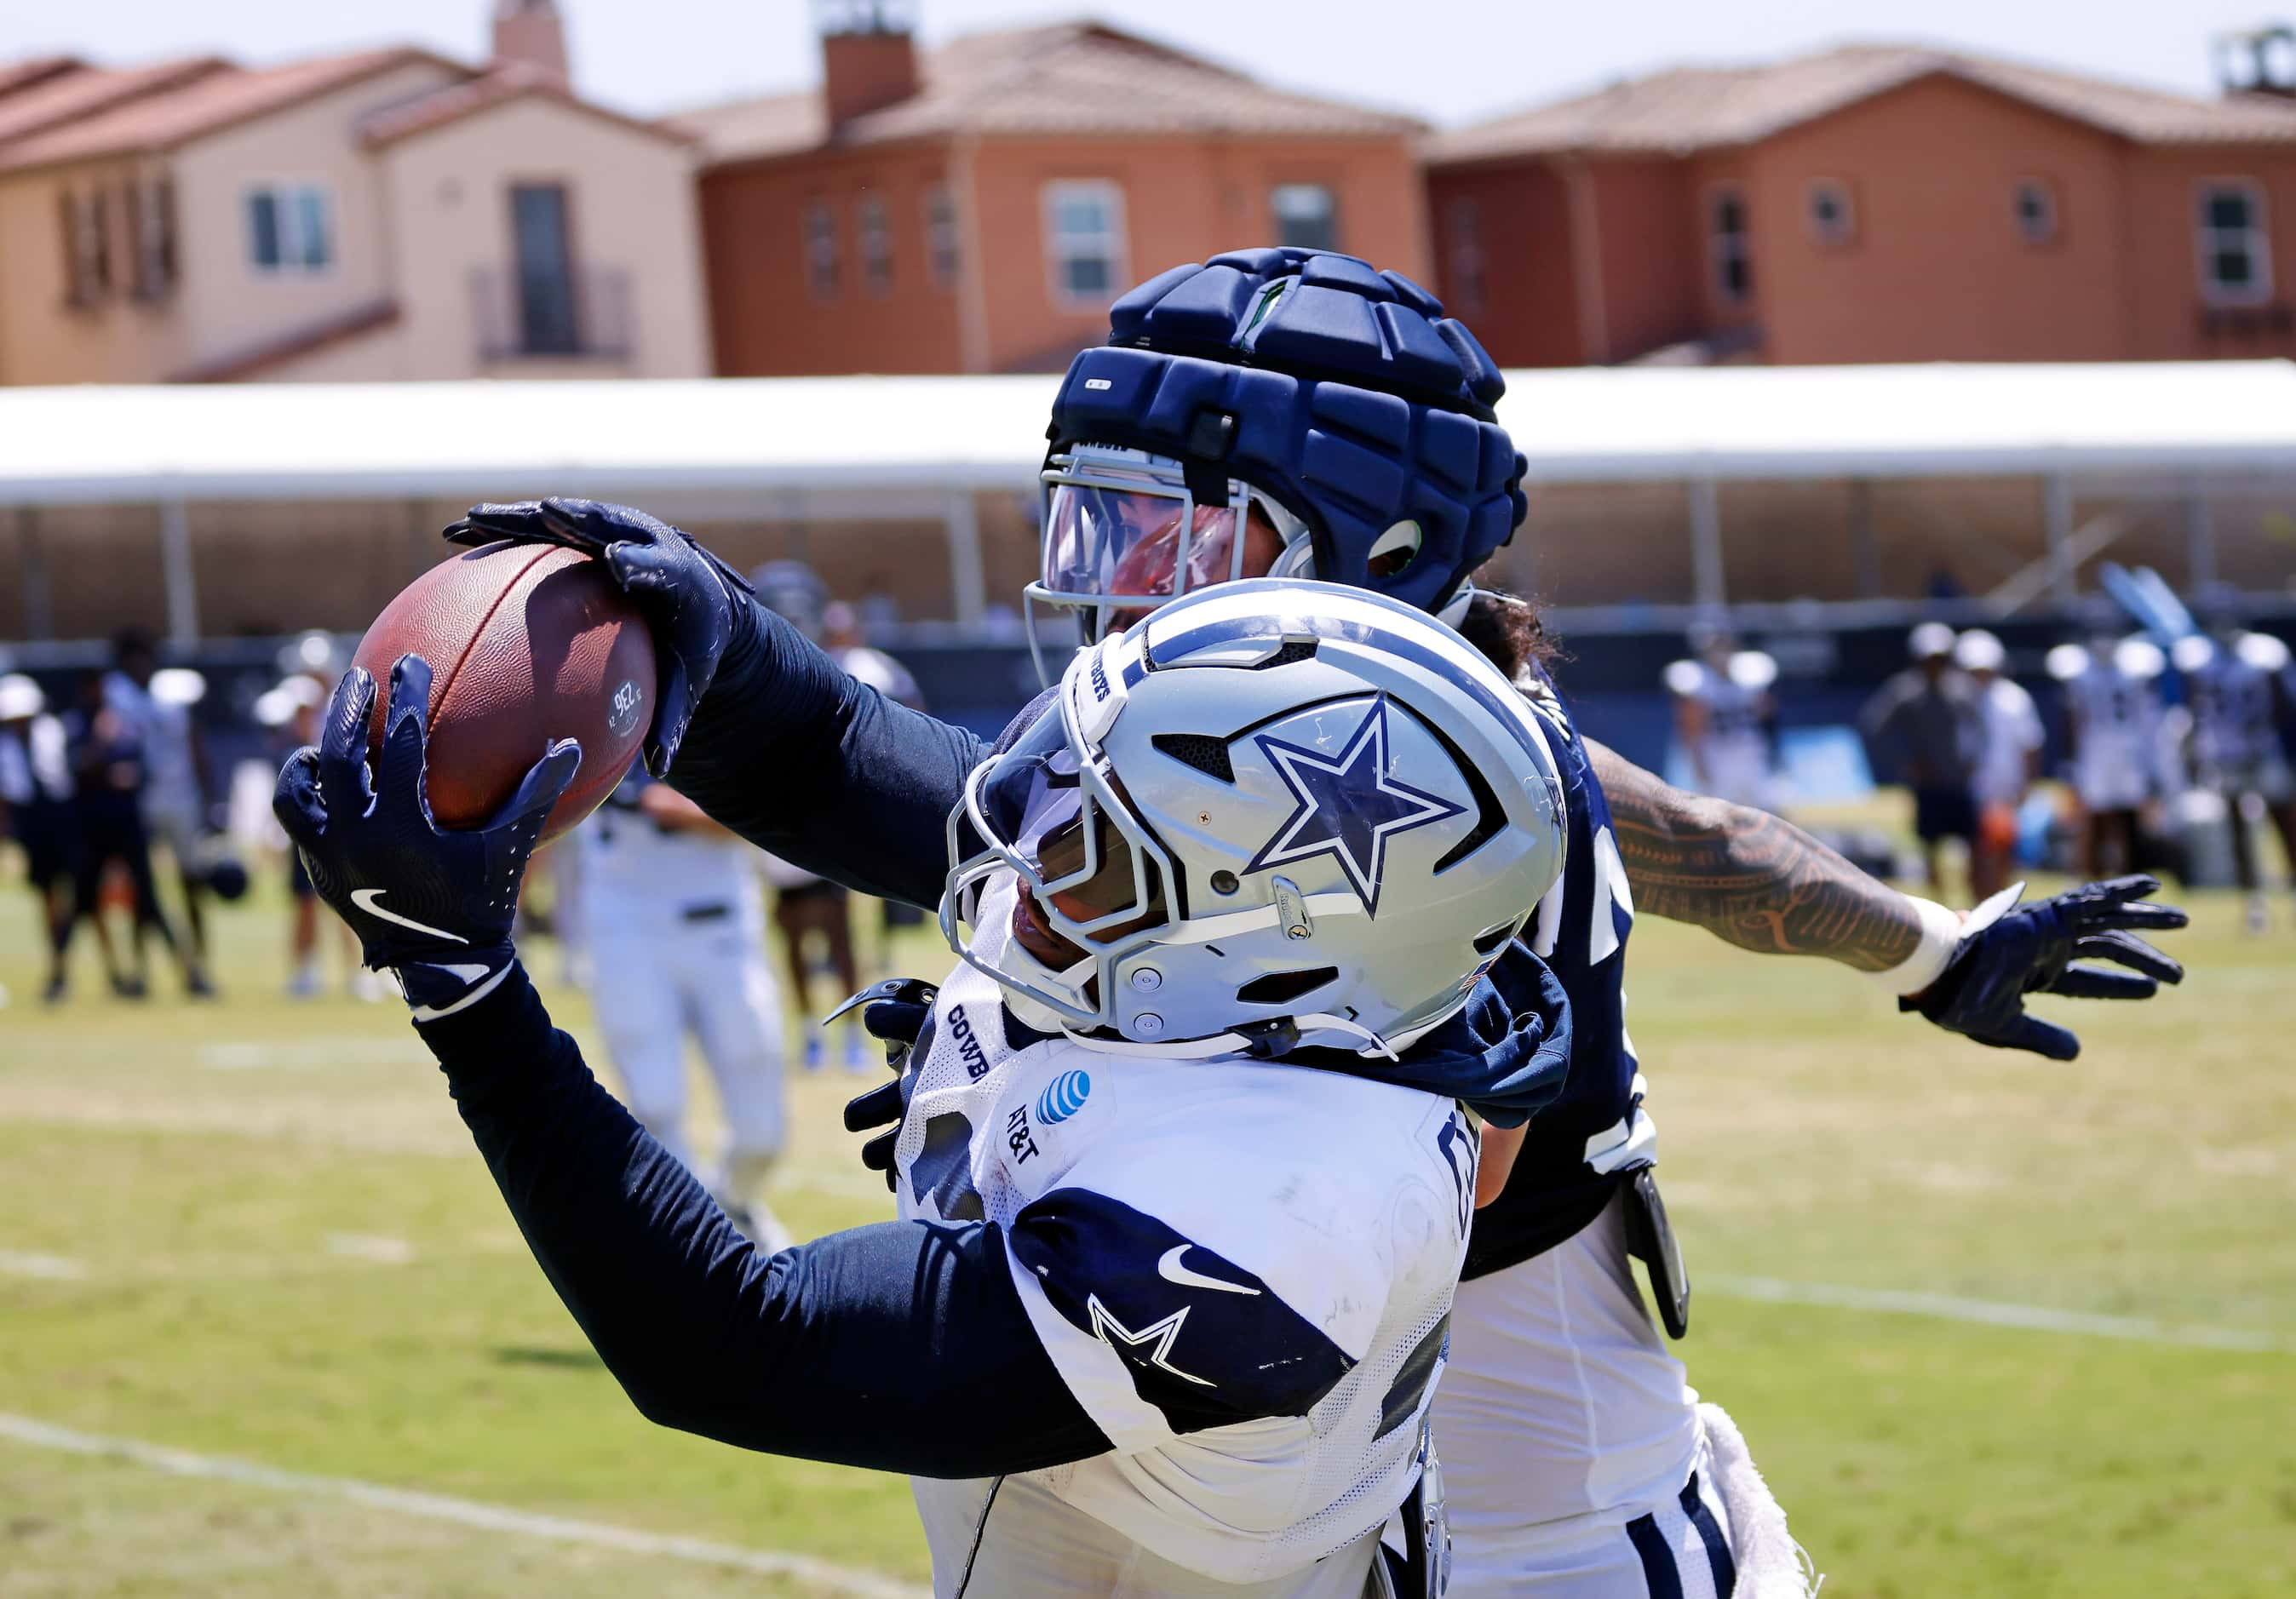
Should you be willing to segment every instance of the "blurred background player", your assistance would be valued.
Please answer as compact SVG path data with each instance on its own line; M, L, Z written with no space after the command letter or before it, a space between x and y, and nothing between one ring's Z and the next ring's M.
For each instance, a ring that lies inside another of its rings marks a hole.
M156 934L173 954L180 949L158 901L140 801L146 777L140 729L108 702L102 680L91 676L79 679L78 706L66 720L76 809L83 847L74 914L93 923L114 995L140 1000L149 994L148 937ZM122 968L105 917L104 890L114 867L127 882L130 898L129 964ZM185 968L186 989L195 995L207 992L202 980L194 986L195 968Z
M1663 677L1673 700L1677 734L1688 758L1695 788L1715 798L1765 809L1776 809L1777 798L1774 756L1776 709L1771 691L1779 669L1774 658L1759 650L1739 650L1728 634L1702 628L1692 638L1696 657L1671 662Z
M2082 870L2095 876L2135 870L2145 810L2161 800L2173 785L2166 782L2161 704L2157 681L2167 663L2160 648L2142 637L2116 640L2100 630L2088 644L2067 644L2050 652L2046 667L2064 692L2071 783L2082 812Z
M1980 628L1963 632L1955 645L1954 660L1973 685L1980 716L1980 746L1972 777L1972 792L1978 813L1970 860L1971 898L1980 901L2008 884L2013 871L2019 815L2040 771L2044 731L2034 700L2021 685L2001 674L2007 654L1997 636Z
M2296 865L2296 789L2278 733L2287 708L2290 651L2279 639L2220 623L2210 635L2194 635L2177 641L2171 652L2172 662L2185 676L2192 719L2191 763L2197 783L2222 798L2236 881L2245 898L2247 923L2251 931L2265 931L2269 922L2252 828L2251 807L2270 818L2292 865Z
M637 768L570 840L583 857L577 876L594 1011L629 1109L661 1144L702 1179L742 1230L772 1250L787 1246L791 1237L763 1200L764 1184L783 1147L783 1016L767 958L758 852L706 816L697 805ZM687 1088L684 1043L691 1033L718 1087L726 1136L715 1169L696 1165L685 1128Z
M188 993L202 996L214 993L208 972L203 841L207 834L206 801L209 775L206 748L192 710L207 692L204 676L186 668L159 669L151 636L130 628L114 638L114 668L102 682L104 703L132 728L141 749L144 777L139 800L147 854L152 844L165 846L184 898L184 936L176 947ZM139 941L144 927L139 906Z
M63 998L69 984L64 955L75 922L82 854L65 730L59 719L46 711L45 693L30 676L15 673L0 678L0 832L16 837L26 856L28 885L31 889L40 922L41 943L50 953L43 998L50 1004Z
M1866 706L1860 718L1875 763L1886 778L1911 790L1926 885L1935 893L1944 894L1940 848L1947 840L1960 840L1973 851L1978 829L1973 784L1984 736L1979 700L1971 680L1953 666L1956 635L1945 623L1925 622L1913 629L1907 643L1913 664L1888 681Z

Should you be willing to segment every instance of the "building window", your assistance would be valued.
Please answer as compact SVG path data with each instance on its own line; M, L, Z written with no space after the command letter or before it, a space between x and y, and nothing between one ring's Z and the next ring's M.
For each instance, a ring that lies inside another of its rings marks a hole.
M331 198L325 188L311 184L273 184L251 188L247 198L250 261L258 270L267 273L321 272L332 266L334 257Z
M818 200L808 202L803 214L803 241L808 283L815 299L833 299L839 291L840 251L834 218L827 203Z
M2013 190L2013 213L2017 232L2026 242L2038 245L2053 242L2057 236L2058 213L2054 186L2042 179L2021 180Z
M566 188L561 184L515 184L509 190L518 299L519 354L537 356L571 356L581 352L583 347L570 239L570 205Z
M1812 237L1822 245L1844 245L1853 241L1856 232L1854 208L1848 186L1838 179L1820 178L1811 181L1806 192L1806 212Z
M129 184L126 192L132 294L140 300L155 300L165 297L173 289L176 275L176 223L172 182L165 176Z
M1724 304L1743 304L1751 296L1751 282L1747 209L1743 195L1733 187L1714 191L1709 201L1709 254L1716 292Z
M1474 199L1463 197L1453 200L1446 210L1447 248L1449 287L1460 310L1472 314L1483 308L1486 291L1485 265L1480 236L1480 205Z
M1326 185L1312 184L1282 184L1275 186L1271 193L1271 208L1275 220L1276 242L1281 245L1319 250L1338 250L1337 202L1333 191Z
M73 308L93 307L109 295L111 281L109 240L109 209L104 191L94 189L78 194L68 190L59 193L59 222L64 254L65 303Z
M960 254L957 214L952 193L945 184L935 184L926 194L926 235L929 271L935 287L950 290L955 286L959 274Z
M1124 198L1119 184L1105 180L1070 180L1046 184L1043 193L1054 300L1063 308L1102 308L1112 300L1125 275Z
M856 207L859 259L864 291L873 295L883 295L892 290L894 275L893 249L890 218L882 199L873 193L862 195Z
M2197 210L2197 242L2202 299L2213 305L2259 304L2270 297L2272 283L2263 195L2257 184L2246 179L2209 180L2200 186Z

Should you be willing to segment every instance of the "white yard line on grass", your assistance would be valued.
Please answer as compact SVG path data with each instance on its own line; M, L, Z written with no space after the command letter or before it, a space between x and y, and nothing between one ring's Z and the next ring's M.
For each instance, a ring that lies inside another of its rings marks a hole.
M349 1480L292 1472L231 1458L200 1455L138 1440L88 1434L0 1412L0 1436L33 1447L129 1463L184 1477L224 1480L310 1496L323 1496L479 1529L788 1578L858 1599L926 1599L927 1590L887 1577L798 1554L757 1550L584 1521L545 1515L450 1496Z
M2020 1329L2248 1352L2276 1352L2291 1346L2263 1331L2161 1321L2155 1318L2095 1314L1912 1291L1870 1289L1833 1284L1792 1283L1767 1277L1706 1275L1695 1278L1695 1285L1726 1296L1775 1303L1815 1306L1915 1316Z
M88 1275L86 1266L79 1261L50 1254L0 1250L0 1275L59 1281L78 1281Z

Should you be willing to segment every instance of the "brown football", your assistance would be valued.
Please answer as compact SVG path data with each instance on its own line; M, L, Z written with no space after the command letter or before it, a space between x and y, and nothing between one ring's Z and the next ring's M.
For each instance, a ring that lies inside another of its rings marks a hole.
M426 784L434 819L447 829L480 826L499 812L553 740L578 739L583 757L573 781L554 807L541 837L547 841L578 824L615 788L639 751L654 709L657 668L645 622L599 562L585 554L554 546L497 544L451 556L401 591L368 627L354 659L379 685L370 739L379 749L392 665L405 653L421 654L431 666Z

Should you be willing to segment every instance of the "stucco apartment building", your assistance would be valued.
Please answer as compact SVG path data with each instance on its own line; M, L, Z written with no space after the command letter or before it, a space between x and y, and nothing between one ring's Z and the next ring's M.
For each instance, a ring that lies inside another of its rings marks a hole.
M1105 307L1130 284L1174 264L1269 241L1341 248L1419 277L1426 273L1423 189L1412 143L1421 126L1402 116L1274 89L1211 61L1093 21L974 35L922 53L893 6L862 4L824 35L819 88L698 111L679 119L703 141L701 205L718 373L727 375L1059 370L1078 348L1105 336Z
M1425 148L1439 292L1504 365L1558 365L1651 359L1777 363L2177 359L2296 355L2296 105L2281 78L2288 53L2261 49L2218 100L2192 98L1978 56L1886 45L1852 45L1765 66L1677 69L1438 135Z
M688 137L624 117L576 96L568 85L564 29L552 0L496 0L493 60L476 69L419 49L383 49L251 69L209 57L115 70L63 58L0 67L0 381L17 384L274 380L446 379L494 375L698 376L710 369Z

